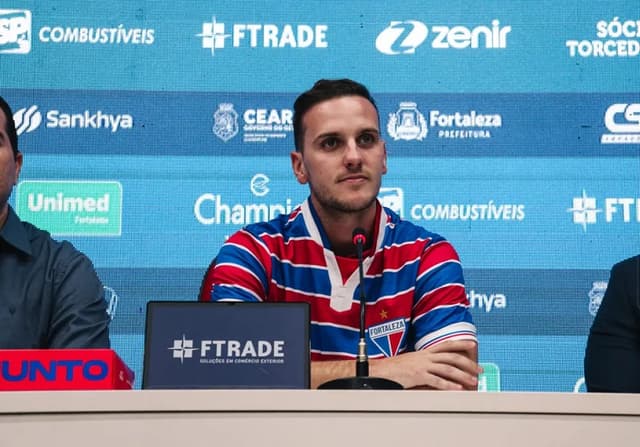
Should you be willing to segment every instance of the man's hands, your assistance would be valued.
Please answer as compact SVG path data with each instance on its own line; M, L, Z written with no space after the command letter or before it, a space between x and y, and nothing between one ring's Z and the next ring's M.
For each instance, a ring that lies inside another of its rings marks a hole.
M420 351L404 353L397 356L383 359L370 360L370 376L387 378L399 382L405 389L465 390L477 390L478 376L483 371L477 362L477 343L472 340L453 340L443 342ZM337 378L353 376L355 371L355 361L317 361L312 363L311 373L312 387L315 388L323 382Z
M464 390L477 390L478 376L483 370L477 363L477 345L475 341L469 340L454 340L440 343L420 351L404 353L398 356L370 362L372 376L387 377L397 381L408 389Z

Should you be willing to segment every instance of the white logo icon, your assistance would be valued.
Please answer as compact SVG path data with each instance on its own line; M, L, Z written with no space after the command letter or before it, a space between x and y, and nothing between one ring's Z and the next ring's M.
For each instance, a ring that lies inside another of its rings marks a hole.
M270 191L268 184L270 180L269 177L264 174L258 173L252 177L250 183L250 187L251 191L255 196L260 197L267 195Z
M28 54L31 50L31 12L28 10L0 10L0 53L15 54Z
M601 144L640 144L640 103L627 104L617 103L608 107L604 117L604 124L610 133L601 135Z
M186 339L184 333L181 339L177 339L173 341L173 346L168 349L173 351L173 358L178 358L183 364L184 358L193 358L193 352L198 350L198 348L193 348L193 340Z
M567 212L573 212L573 222L582 226L585 233L587 225L597 223L597 214L603 211L596 207L596 199L592 197L588 197L584 189L581 197L573 197L573 207L568 209Z
M605 293L608 285L608 281L597 281L592 283L592 289L588 292L589 302L589 311L591 315L595 317L598 311Z
M230 37L230 34L225 34L225 27L224 23L217 23L215 17L213 17L211 22L205 22L202 26L202 33L195 35L202 38L202 48L210 49L212 57L215 55L215 49L224 48L226 38Z
M35 105L30 106L32 107L26 108L22 108L16 111L13 116L16 128L17 135L21 135L26 132L27 133L31 132L37 129L42 122L42 114L38 111L38 107Z
M422 44L428 35L428 30L425 24L421 22L412 20L406 21L391 21L388 27L383 30L376 38L376 47L381 53L389 55L410 54L414 54L416 48Z
M402 189L397 187L382 187L379 192L378 198L383 206L388 208L397 213L400 217L404 217L404 194Z
M226 142L238 134L238 122L237 124L238 115L231 103L221 103L214 114L214 120L213 133L225 142Z
M107 303L107 313L111 320L114 318L119 300L118 296L113 288L107 286L103 286L104 292L104 296Z
M408 141L415 140L421 141L426 137L428 130L426 121L422 113L418 110L416 102L401 102L398 109L395 113L389 114L389 121L387 125L387 130L389 134L395 141L400 140L404 140Z
M585 377L580 377L576 382L574 385L573 391L574 393L578 393L585 392L586 390L586 386Z

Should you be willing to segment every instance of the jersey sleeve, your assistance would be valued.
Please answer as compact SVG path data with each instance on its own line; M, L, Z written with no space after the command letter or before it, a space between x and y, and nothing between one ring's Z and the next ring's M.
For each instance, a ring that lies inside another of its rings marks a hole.
M425 248L422 254L416 284L412 323L416 341L414 348L420 350L446 340L457 339L467 339L476 340L476 329L469 311L469 303L466 295L462 267L458 256L452 245L447 241L441 238L435 240Z
M270 254L266 246L259 237L244 228L231 236L224 244L216 257L216 264L208 278L210 285L205 285L211 292L211 301L262 301L266 300L269 287L269 279L271 275L271 263Z

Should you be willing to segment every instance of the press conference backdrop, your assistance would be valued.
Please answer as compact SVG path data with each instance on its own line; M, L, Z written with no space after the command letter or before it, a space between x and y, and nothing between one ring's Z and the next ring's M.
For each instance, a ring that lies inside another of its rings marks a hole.
M465 270L467 291L479 333L483 390L584 391L582 362L586 337L614 263L640 252L640 2L631 1L303 1L0 1L0 88L15 112L24 158L22 175L11 202L21 217L71 241L93 259L112 307L112 345L141 378L145 302L149 300L195 300L205 268L228 235L243 226L290 210L307 196L308 189L295 183L287 155L293 147L291 103L318 78L350 77L366 84L377 98L390 171L384 178L380 199L407 219L445 236L457 247Z

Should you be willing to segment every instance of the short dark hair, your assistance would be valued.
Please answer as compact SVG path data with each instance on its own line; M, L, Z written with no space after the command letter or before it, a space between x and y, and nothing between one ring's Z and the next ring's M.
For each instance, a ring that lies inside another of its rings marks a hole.
M17 133L14 120L12 111L9 105L1 95L0 97L0 108L4 113L6 117L6 126L5 130L9 138L14 154L17 155L18 151L18 144Z
M303 117L309 109L319 103L332 99L345 96L359 96L368 100L374 107L378 114L378 110L375 102L367 88L363 85L355 81L348 79L336 79L334 80L322 79L316 82L312 88L302 93L296 100L294 104L293 126L295 147L298 152L302 151L304 135L304 130L302 124Z

